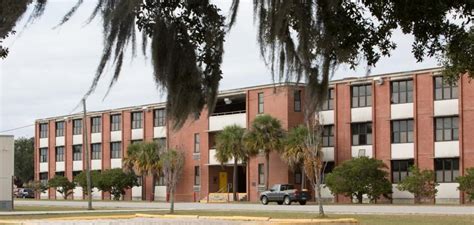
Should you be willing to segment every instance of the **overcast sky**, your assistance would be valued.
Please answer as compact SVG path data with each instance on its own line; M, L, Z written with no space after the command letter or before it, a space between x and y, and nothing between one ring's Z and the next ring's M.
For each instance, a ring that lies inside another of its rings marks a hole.
M44 15L27 29L23 30L24 19L16 29L20 33L5 41L11 52L6 60L0 60L0 132L6 130L33 124L35 119L69 114L78 103L92 81L102 50L101 21L97 19L88 25L84 23L94 8L95 1L85 1L70 21L58 29L52 29L76 2L71 0L49 0ZM222 67L223 79L220 86L221 90L271 83L271 76L260 57L256 39L256 31L253 23L252 0L241 1L236 25L226 38L224 59ZM87 110L97 110L160 102L165 99L165 95L159 92L152 78L151 61L139 55L132 60L129 56L125 61L120 78L106 99L102 101L111 77L111 70L104 76L94 94L89 97ZM411 53L412 37L396 32L393 37L398 46L390 58L383 58L372 70L372 74L427 68L437 66L436 60L428 59L421 63L417 63ZM334 78L365 75L366 68L362 65L354 71L345 66L340 66L337 70ZM26 128L4 133L13 135L30 137L34 135L34 130L32 126ZM230 1L218 1L218 5L226 12Z

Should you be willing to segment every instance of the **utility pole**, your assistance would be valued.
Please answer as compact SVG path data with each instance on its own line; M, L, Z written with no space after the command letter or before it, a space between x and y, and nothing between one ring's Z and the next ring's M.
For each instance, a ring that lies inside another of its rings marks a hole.
M84 98L82 99L83 105L83 112L84 110L83 119L83 140L84 140L83 144L85 152L86 170L87 188L88 206L88 210L92 210L92 207L91 184L90 161L89 146L87 131L87 118L86 103L86 99Z

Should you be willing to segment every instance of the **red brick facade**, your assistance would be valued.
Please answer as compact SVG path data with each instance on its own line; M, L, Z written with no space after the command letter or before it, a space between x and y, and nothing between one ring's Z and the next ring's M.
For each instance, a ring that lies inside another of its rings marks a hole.
M435 118L441 115L435 115L434 77L440 73L438 68L418 71L381 75L362 78L356 78L333 81L329 87L334 89L334 113L333 124L335 129L334 138L334 161L337 165L353 157L351 126L353 119L351 103L352 91L351 86L359 83L370 84L372 105L371 106L372 117L370 121L372 125L372 157L382 160L387 166L390 175L392 160L405 160L394 152L392 140L393 103L391 103L391 82L401 80L413 80L413 117L405 119L413 119L413 156L408 156L422 169L435 169L434 158L443 158L436 155L435 126ZM218 114L209 115L205 108L196 120L190 118L180 130L173 130L168 121L164 127L167 146L185 152L185 167L177 189L176 197L177 201L198 201L206 198L210 192L220 189L219 172L227 172L227 182L231 184L232 168L213 164L211 152L217 130L213 127L226 122L226 116L236 112L223 113L222 120L215 120ZM303 123L304 117L302 111L295 110L295 90L301 90L301 95L304 99L304 85L284 84L251 87L223 92L219 98L223 99L229 96L244 96L245 108L240 114L245 113L241 118L246 128L250 127L253 120L258 114L258 94L263 93L263 112L280 120L283 128L287 130ZM163 103L150 105L90 113L88 120L88 139L91 141L90 126L90 116L101 116L102 170L112 168L110 146L112 138L110 115L121 114L121 131L122 155L126 158L126 150L132 139L150 141L162 137L154 131L159 128L154 127L154 110L165 107ZM459 118L459 142L459 153L453 153L448 149L437 150L454 155L448 157L459 159L459 172L461 176L466 168L474 167L474 125L474 85L470 83L467 76L463 76L457 87L459 96L456 101L459 108L458 114L445 116L455 116ZM39 181L41 172L48 172L48 178L54 177L56 171L55 154L56 141L55 134L55 122L65 118L38 119L35 131L35 179ZM250 158L247 167L243 167L245 176L240 182L244 182L249 201L259 201L259 182L258 165L265 162L263 155ZM290 169L277 153L272 153L270 157L270 184L295 182L294 172ZM72 120L83 116L79 115L72 115L65 119L65 176L72 180L73 174L72 158L73 134ZM144 180L141 199L149 201L156 200L155 186L152 177L148 176ZM133 137L131 112L143 112L141 133L143 138ZM48 161L47 171L41 171L39 151L40 147L48 147ZM41 146L40 133L40 123L49 122L47 146ZM349 198L342 196L334 196L334 202L351 202ZM195 134L200 134L199 152L195 152ZM451 191L457 191L447 184L443 193L449 198ZM199 184L195 184L195 166L199 166ZM135 192L128 190L124 199L131 200ZM55 190L49 190L49 198L56 198ZM102 193L102 199L110 199L110 193ZM457 201L464 202L464 197L460 193Z

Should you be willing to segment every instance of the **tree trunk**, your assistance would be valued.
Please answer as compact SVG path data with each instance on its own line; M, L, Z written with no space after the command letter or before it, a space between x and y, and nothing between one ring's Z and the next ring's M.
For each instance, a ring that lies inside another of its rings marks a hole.
M174 212L174 188L171 188L170 193L170 214L173 214Z
M266 164L265 162L266 166L265 181L265 189L268 190L269 188L269 153L266 153L265 156Z
M155 190L156 180L157 178L155 174L153 174L152 177L152 191L151 195L153 196L150 197L150 201L153 202L155 199Z
M321 192L321 171L318 169L316 169L316 170L319 175L316 176L317 179L316 180L317 199L318 202L319 214L320 217L324 217L325 215L323 207Z
M301 189L305 189L306 187L306 179L304 166L302 166L300 170L301 170L301 178L302 176L301 180L302 178L301 185Z
M362 204L363 202L363 195L361 194L357 194L357 196L358 204Z
M234 201L238 201L237 186L238 185L237 182L238 182L237 179L237 170L238 166L237 164L238 162L236 157L234 157L233 180L233 195Z

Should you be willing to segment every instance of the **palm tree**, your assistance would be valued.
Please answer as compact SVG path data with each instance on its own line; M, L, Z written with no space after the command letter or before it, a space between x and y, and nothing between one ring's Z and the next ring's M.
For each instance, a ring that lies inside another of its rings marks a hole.
M272 151L279 151L281 148L284 135L284 131L279 120L269 115L264 114L256 117L251 126L250 130L245 137L245 145L251 155L254 155L261 151L265 154L266 165L265 180L265 189L268 189L269 185L269 156Z
M237 193L237 184L238 186L237 175L238 161L244 162L248 157L247 151L245 150L243 138L244 138L245 129L237 125L226 126L216 137L216 158L222 165L232 159L233 159L233 197L235 202L238 198Z
M302 188L305 188L306 179L304 165L305 154L307 151L305 142L308 134L308 130L304 125L300 125L290 130L284 142L284 147L281 157L287 162L289 166L293 169L300 167L302 175Z
M149 175L153 176L153 185L156 179L160 174L161 169L160 158L160 149L158 144L154 142L138 142L129 145L127 149L127 156L123 160L123 165L126 171L133 172L138 175L142 176L142 185L143 183L144 177Z

